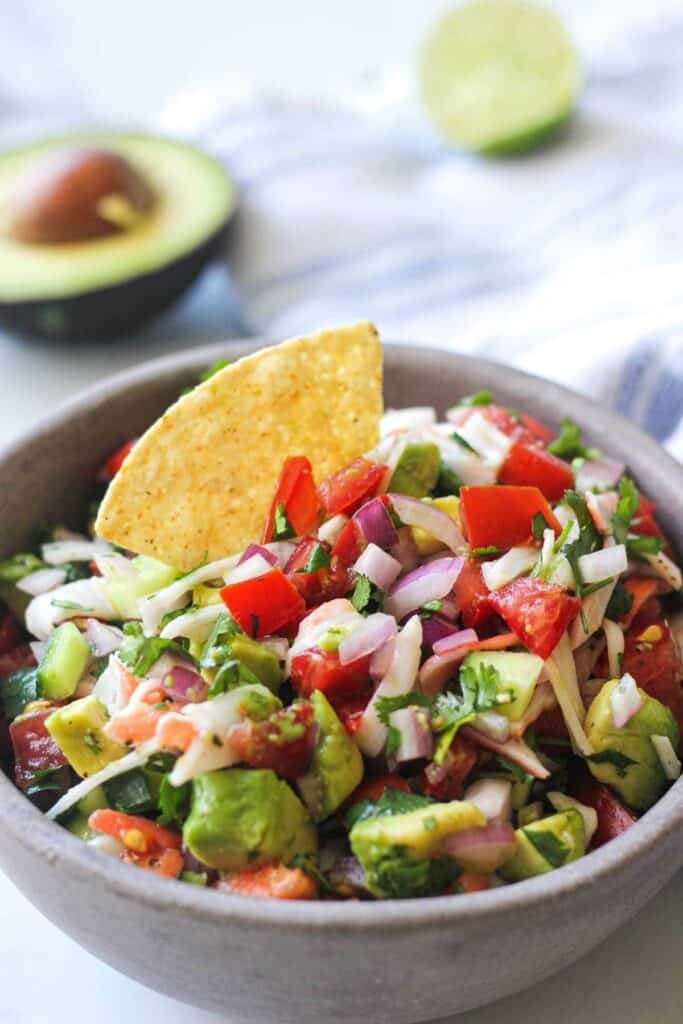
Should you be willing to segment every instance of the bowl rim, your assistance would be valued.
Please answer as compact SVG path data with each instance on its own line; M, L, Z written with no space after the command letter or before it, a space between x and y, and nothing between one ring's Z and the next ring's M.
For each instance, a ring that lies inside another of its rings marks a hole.
M52 821L30 803L7 776L0 772L0 823L13 839L59 870L91 876L92 883L111 891L116 898L150 905L161 911L175 910L191 918L227 925L231 923L267 928L293 928L317 933L332 930L381 932L396 924L405 929L437 924L460 925L475 919L481 922L503 912L522 912L545 901L556 908L578 888L598 887L606 876L640 858L655 844L677 832L683 835L683 777L640 819L617 838L580 859L544 875L480 893L372 901L331 901L303 902L254 899L242 896L219 900L214 892L131 868L92 849ZM192 371L226 354L242 355L263 345L264 340L250 338L217 343L163 356L117 373L79 393L75 399L63 403L27 431L0 448L0 463L10 459L66 422L85 414L112 396L151 379ZM542 377L504 365L509 380L529 390L541 386L559 410L569 405L583 426L597 415L663 467L683 492L683 467L652 438L617 413L593 408L590 399ZM483 377L505 364L444 348L387 342L382 347L390 352L401 351L418 361L430 356L449 356L468 365L475 375Z

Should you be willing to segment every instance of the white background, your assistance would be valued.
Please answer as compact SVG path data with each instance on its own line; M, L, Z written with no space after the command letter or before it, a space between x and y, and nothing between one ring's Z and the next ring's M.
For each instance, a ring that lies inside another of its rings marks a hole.
M418 38L443 4L434 0L345 0L344 4L304 0L248 0L195 0L190 4L120 0L115 4L77 0L6 0L0 6L0 115L33 116L41 105L59 114L78 103L91 121L104 114L126 124L153 123L159 111L182 90L199 82L228 77L243 86L278 86L289 92L334 94L363 75L382 68L411 67ZM679 876L639 917L577 965L527 993L459 1018L462 1024L542 1024L571 1024L589 1019L608 1024L679 1024L683 1018L682 938L683 878ZM0 1024L115 1024L142 1019L148 1024L207 1024L215 1018L151 993L99 963L50 926L10 884L0 877ZM137 345L72 348L23 342L0 335L0 438L6 439L101 375L172 348L224 336L224 321L209 301L224 285L214 275L175 315L160 322L142 353ZM597 3L585 1L560 4L582 45L598 53L618 38L626 4L617 1ZM645 22L666 4L634 5Z

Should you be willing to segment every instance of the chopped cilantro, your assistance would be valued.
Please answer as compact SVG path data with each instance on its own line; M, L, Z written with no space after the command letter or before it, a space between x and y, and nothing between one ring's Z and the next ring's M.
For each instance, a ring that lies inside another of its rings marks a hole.
M251 632L252 638L257 638L259 631L259 617L256 613L251 613L250 616L251 628Z
M330 557L327 550L324 545L320 543L316 543L312 549L310 554L304 566L302 572L311 573L330 565Z
M629 477L622 477L619 486L619 500L616 511L612 518L614 536L617 543L626 543L629 527L640 501L640 493L634 482Z
M575 579L577 596L582 598L584 591L584 584L579 564L580 555L591 553L601 546L602 540L600 534L595 526L584 498L575 491L567 490L564 499L574 513L579 531L579 538L564 546L564 554L571 567Z
M607 577L587 585L584 584L582 590L582 596L587 596L614 582L614 577Z
M526 772L521 766L502 755L497 755L496 760L504 771L511 776L513 781L521 783L526 783L533 780L533 776Z
M528 827L523 829L524 834L529 841L544 860L554 868L559 867L566 863L570 853L568 846L557 836L549 830L538 830Z
M483 663L476 666L463 665L460 672L461 697L450 691L439 694L433 703L433 723L438 734L433 759L437 764L442 763L459 728L474 719L477 712L489 710L495 706L500 680L499 672L491 665Z
M316 863L313 854L300 854L295 855L289 863L289 867L299 869L309 876L317 885L320 892L327 893L334 893L334 888L330 884Z
M237 659L231 658L226 661L220 666L210 687L207 695L208 699L214 698L244 684L260 683L260 679L245 665Z
M486 389L473 394L464 396L457 401L456 405L463 407L486 406L492 404L492 396L490 390Z
M655 555L661 552L664 546L664 541L662 537L654 535L628 535L626 542L627 553L637 556L647 554Z
M40 698L41 694L37 667L19 669L3 679L0 679L0 704L4 710L5 718L10 721L19 715L27 704Z
M462 447L466 450L478 456L478 453L474 447L457 431L453 430L450 436L454 440Z
M390 724L390 716L393 712L411 706L429 707L430 703L426 695L414 692L392 697L385 697L377 699L376 710L379 721L387 727L386 758L392 758L400 746L400 731Z
M595 764L611 764L615 769L619 778L625 778L629 767L640 762L635 760L615 749L606 749L588 756L588 760Z
M170 783L169 777L166 773L161 781L158 799L158 806L160 813L158 820L159 824L166 827L182 827L189 813L192 790L192 782L187 782L177 787Z
M213 668L225 660L227 647L231 638L243 632L239 625L226 612L220 612L208 637L203 646L199 661L202 668Z
M427 602L419 608L419 612L420 618L427 619L433 616L434 614L439 612L443 606L443 601L435 599Z
M219 358L199 375L199 384L204 383L224 368L232 363L232 360L228 358Z
M487 546L471 548L468 553L475 557L486 557L490 555L497 555L501 553L503 549L493 545L489 545Z
M370 579L363 574L358 574L353 593L351 597L351 602L353 606L357 611L362 612L366 607L370 601L372 590L372 585Z
M386 787L379 798L375 800L367 798L354 803L347 811L344 817L345 824L350 829L355 825L369 818L379 816L389 816L407 813L435 803L432 798L400 790L393 787Z
M284 503L278 502L275 509L273 532L273 540L278 541L293 538L296 534L286 515Z
M532 520L532 531L534 538L541 543L543 540L544 531L550 528L549 525L541 512L534 513Z
M550 443L547 450L553 454L571 462L574 458L583 458L592 459L597 457L599 453L595 450L586 448L583 444L581 438L581 432L577 424L569 418L564 418L561 424L560 433L557 438Z
M24 790L25 795L32 796L45 792L63 792L67 787L58 780L57 773L62 771L62 766L52 767L54 768L39 769L32 772L35 782L31 782L28 787Z
M94 609L86 607L80 604L66 600L65 600L55 598L50 601L51 606L68 610L72 610L89 613L93 611Z
M111 779L104 786L109 805L114 809L124 813L138 815L154 810L155 802L148 780L144 772L138 768Z
M188 656L181 645L174 641L155 636L151 637L145 637L141 624L137 622L128 622L123 627L124 637L118 649L118 655L120 659L133 674L143 677L163 653L169 650Z

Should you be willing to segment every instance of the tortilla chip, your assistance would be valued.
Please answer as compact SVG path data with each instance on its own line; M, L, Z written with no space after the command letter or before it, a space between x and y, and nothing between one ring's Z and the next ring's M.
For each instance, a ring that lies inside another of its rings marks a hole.
M206 557L209 561L241 551L248 543L259 540L285 456L300 454L309 456L317 482L377 444L382 406L382 374L381 349L374 325L364 322L295 339L255 352L222 370L171 406L137 443L110 486L97 516L97 534L137 553L150 555L185 571L193 568Z

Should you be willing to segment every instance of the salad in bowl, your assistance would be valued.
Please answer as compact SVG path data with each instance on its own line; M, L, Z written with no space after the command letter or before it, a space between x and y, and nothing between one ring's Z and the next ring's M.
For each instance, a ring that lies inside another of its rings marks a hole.
M326 335L307 339L321 359L302 368L295 342L248 357L262 382L275 352L296 379L277 376L285 404L266 433L267 458L234 437L220 396L230 394L237 432L256 420L235 407L236 379L248 361L215 367L140 440L130 439L100 467L85 530L47 527L32 548L0 563L0 675L1 735L17 786L51 818L84 842L131 865L224 893L283 899L400 899L486 890L537 876L574 861L628 829L678 779L683 674L672 623L681 591L681 572L651 503L621 463L584 444L577 426L566 418L558 433L522 411L502 408L487 390L465 397L434 395L445 416L426 406L377 412L382 375L354 376L348 334L333 352L346 391L334 380L326 407L307 385L326 365ZM230 490L226 464L242 482L235 516L217 514L214 496ZM375 333L362 325L358 346L371 363L380 358ZM197 444L214 410L223 446ZM169 469L179 457L186 472L181 478ZM205 475L193 483L194 459ZM346 420L335 414L344 395Z

